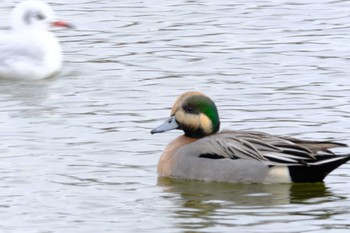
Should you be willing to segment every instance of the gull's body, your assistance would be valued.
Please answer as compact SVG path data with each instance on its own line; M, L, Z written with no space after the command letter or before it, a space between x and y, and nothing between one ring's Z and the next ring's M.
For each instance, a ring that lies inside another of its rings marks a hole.
M49 26L55 26L70 27L70 25L62 21L57 21L54 13L48 5L38 0L29 0L19 3L11 14L11 29L6 34L0 35L0 78L23 80L34 80L47 78L52 76L59 72L62 66L62 54L59 42L53 33L49 31Z

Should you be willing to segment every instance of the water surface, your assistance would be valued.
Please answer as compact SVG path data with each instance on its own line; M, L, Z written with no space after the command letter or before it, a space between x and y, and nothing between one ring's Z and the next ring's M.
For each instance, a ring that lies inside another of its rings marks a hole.
M62 42L65 58L64 68L58 76L52 79L33 82L15 82L0 80L1 161L0 180L0 232L204 232L343 232L349 229L350 206L349 163L343 166L327 177L324 184L240 185L174 180L157 177L156 166L159 157L166 144L181 132L171 132L161 135L150 135L149 131L161 123L169 115L171 105L178 95L187 90L201 91L213 98L219 108L223 128L257 130L282 135L296 136L304 139L333 140L350 144L350 78L349 65L350 3L346 1L234 1L188 1L182 0L160 1L129 1L53 0L49 2L60 17L76 24L77 30L59 30L55 32ZM17 1L5 0L0 7L0 27L3 32L8 29L7 19L9 11ZM337 152L344 153L350 150L345 148Z

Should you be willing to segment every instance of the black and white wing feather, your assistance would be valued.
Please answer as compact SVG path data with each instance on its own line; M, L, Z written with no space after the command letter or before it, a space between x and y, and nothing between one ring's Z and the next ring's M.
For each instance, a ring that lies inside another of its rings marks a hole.
M203 153L200 153L200 157L242 159L247 159L258 160L270 165L285 165L289 166L294 165L307 165L310 163L314 163L320 160L315 156L319 157L319 153L323 152L324 156L334 156L334 154L328 150L334 147L347 146L343 144L331 142L323 142L305 141L292 138L274 136L264 133L248 131L224 131L224 132L203 138L195 142L200 144L198 148L202 148Z

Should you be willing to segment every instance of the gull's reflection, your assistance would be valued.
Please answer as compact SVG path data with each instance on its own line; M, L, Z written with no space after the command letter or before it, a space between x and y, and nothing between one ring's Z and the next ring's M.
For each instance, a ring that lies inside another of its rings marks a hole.
M50 91L50 87L52 83L52 80L39 80L35 82L29 82L13 80L4 80L0 79L0 100L2 109L6 109L6 112L12 117L35 117L48 114L54 110L50 106L45 104L45 102L51 96Z
M24 104L29 103L33 104L42 102L42 101L47 99L48 93L48 88L52 82L51 80L42 80L34 82L30 82L13 80L0 79L0 93L1 93L0 97L8 102L13 101L19 101Z

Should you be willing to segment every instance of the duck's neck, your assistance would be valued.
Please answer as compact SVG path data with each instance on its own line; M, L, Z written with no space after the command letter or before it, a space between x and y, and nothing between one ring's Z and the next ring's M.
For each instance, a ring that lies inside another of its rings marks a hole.
M192 131L186 130L184 132L186 137L190 138L197 139L207 136L207 132L206 134L203 130L199 129L199 130L194 131L190 130Z
M204 128L190 129L183 129L184 132L186 137L188 137L196 139L202 138L216 133L218 132L220 127L220 123L216 123L215 125L210 125L211 128L206 130L202 129Z

